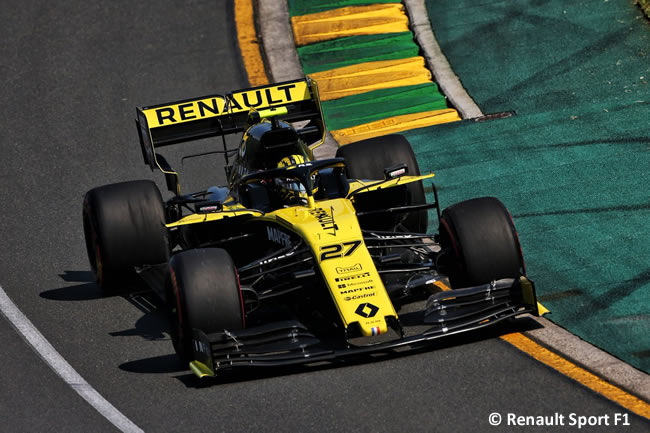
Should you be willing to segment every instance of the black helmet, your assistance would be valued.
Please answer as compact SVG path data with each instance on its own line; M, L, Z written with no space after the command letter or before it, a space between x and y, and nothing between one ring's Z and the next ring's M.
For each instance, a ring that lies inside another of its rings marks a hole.
M265 120L252 126L244 133L238 156L238 164L242 174L275 168L283 158L292 155L301 155L307 160L312 160L311 150L299 137L295 129L289 124L283 121L270 122Z

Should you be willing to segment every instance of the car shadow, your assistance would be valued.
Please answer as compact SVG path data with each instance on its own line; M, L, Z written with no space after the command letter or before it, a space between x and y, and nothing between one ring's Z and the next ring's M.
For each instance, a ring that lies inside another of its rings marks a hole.
M109 294L104 293L96 284L92 271L76 271L66 270L58 276L65 282L77 282L81 284L51 289L41 292L39 296L45 299L59 301L83 301L92 300L115 296L128 296L132 293L142 291L144 287L144 283L136 276L124 280L120 288L113 293Z
M58 275L64 282L81 283L77 284L43 291L39 294L41 298L56 301L89 301L118 296L123 298L140 311L143 315L129 328L107 333L113 337L139 337L149 341L168 340L170 350L172 346L169 336L169 325L164 304L160 299L151 292L137 276L124 281L121 289L113 293L106 294L98 287L91 271L66 270ZM183 365L174 353L124 363L118 366L122 371L145 374L168 373L179 373L187 370L187 365Z
M57 301L86 301L98 299L102 299L103 295L95 283L86 283L78 285L69 286L48 290L40 293L40 297L45 299Z
M69 271L67 270L58 276L64 281L69 282L78 282L82 284L47 290L38 294L41 298L58 301L80 301L98 299L103 297L102 293L98 286L95 284L92 272L88 271Z
M138 336L148 340L161 340L168 339L168 323L163 303L147 289L143 290L144 286L142 282L136 278L124 281L121 290L108 294L102 292L95 282L91 271L71 271L67 270L58 276L66 282L80 282L81 284L47 290L40 293L40 297L50 300L59 301L88 301L111 297L120 296L141 311L143 315L137 320L132 328L112 332L108 334L115 337L126 336Z
M183 364L178 357L173 353L170 354L126 362L119 365L119 368L124 371L132 373L147 374L165 374L181 372L187 370L187 365Z
M122 297L139 310L143 315L135 322L134 327L118 331L111 332L108 334L115 337L124 336L138 336L150 341L157 340L169 340L169 325L166 310L162 301L149 291L142 291L122 295Z

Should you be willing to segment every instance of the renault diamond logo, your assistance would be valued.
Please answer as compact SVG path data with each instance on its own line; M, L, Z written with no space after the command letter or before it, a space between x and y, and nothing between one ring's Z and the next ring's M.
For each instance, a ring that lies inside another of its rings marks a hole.
M363 303L359 305L355 311L356 314L365 318L369 318L374 317L379 310L379 308L369 303Z

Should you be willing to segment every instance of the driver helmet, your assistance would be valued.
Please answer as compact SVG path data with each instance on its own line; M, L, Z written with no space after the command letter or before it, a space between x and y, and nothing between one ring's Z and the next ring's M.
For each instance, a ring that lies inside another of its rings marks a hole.
M288 203L299 203L307 200L307 192L304 185L295 179L289 178L276 178L274 181L283 200ZM295 154L283 158L277 163L277 168L284 168L294 166L305 163L306 161L305 156Z

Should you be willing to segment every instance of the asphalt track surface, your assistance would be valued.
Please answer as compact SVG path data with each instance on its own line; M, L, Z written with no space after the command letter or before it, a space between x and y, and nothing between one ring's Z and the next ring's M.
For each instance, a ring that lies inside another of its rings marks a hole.
M495 337L503 328L471 338L456 339L434 350L403 356L327 367L239 372L214 381L200 382L174 357L163 314L148 295L103 297L90 278L81 227L81 204L85 191L100 184L140 178L163 180L144 167L133 122L136 105L152 104L246 86L237 47L229 2L192 1L182 6L170 1L118 3L69 1L62 5L47 1L0 2L6 18L0 32L0 100L2 163L0 197L3 207L0 229L0 285L55 348L95 389L144 431L489 431L488 415L493 412L523 415L614 415L623 409L543 365ZM67 387L20 338L3 317L0 321L0 418L2 431L115 431L114 427ZM182 184L190 189L223 182L223 170L215 160L186 162L184 169L202 172ZM620 431L648 431L648 421L629 414L630 425ZM549 427L502 427L494 431L549 431ZM552 431L577 431L577 427L564 426ZM611 424L588 431L612 431ZM524 320L519 329L534 325Z

